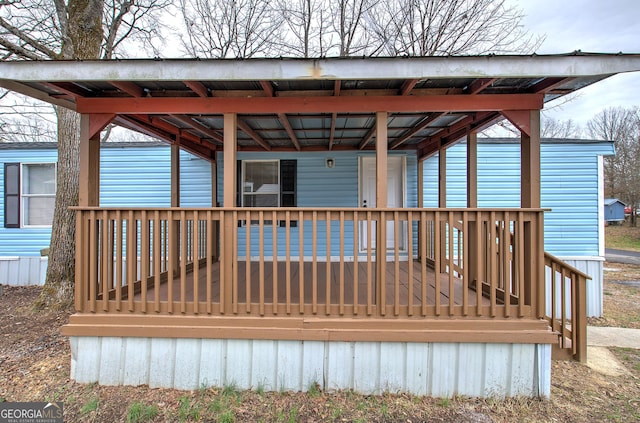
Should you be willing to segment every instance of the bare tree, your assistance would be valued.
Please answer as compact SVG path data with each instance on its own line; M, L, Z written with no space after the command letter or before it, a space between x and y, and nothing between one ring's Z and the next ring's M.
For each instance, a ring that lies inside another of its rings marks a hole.
M0 3L0 55L4 60L15 59L92 59L112 57L115 51L126 39L137 36L143 38L152 36L152 32L140 26L143 22L153 20L153 12L167 4L166 0L142 0L134 4L131 0L73 0L15 0ZM67 109L57 108L58 145L57 188L47 276L39 304L67 308L72 303L75 268L75 214L68 208L78 204L79 178L79 115Z
M523 15L520 9L510 5L504 0L391 0L375 10L376 16L371 19L372 27L376 37L376 42L380 47L380 54L395 56L399 55L420 56L500 53L522 53L531 52L543 41L524 31L522 24Z
M591 137L601 139L614 141L616 152L615 156L606 157L604 164L605 196L618 198L629 205L634 212L640 205L640 109L636 107L628 109L619 107L605 109L588 122L587 129ZM636 226L636 214L631 212L631 223Z
M331 34L329 30L330 22L327 18L330 14L327 9L327 0L279 0L276 6L278 11L282 16L286 25L286 35L291 38L292 42L282 44L281 54L307 58L310 57L324 57L332 43Z
M184 20L186 33L181 41L187 55L194 57L221 58L247 58L277 54L281 45L282 15L276 11L268 0L180 0L180 11Z
M563 139L580 138L581 134L581 128L572 119L564 120L559 120L552 118L544 118L541 123L541 138L561 138Z

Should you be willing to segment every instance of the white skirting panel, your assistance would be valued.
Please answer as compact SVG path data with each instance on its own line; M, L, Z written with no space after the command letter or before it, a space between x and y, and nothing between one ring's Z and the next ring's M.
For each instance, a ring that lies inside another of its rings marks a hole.
M0 284L12 286L44 285L48 261L47 257L34 256L12 257L5 257L0 257Z
M209 386L234 386L240 389L263 389L269 391L306 391L316 383L324 390L352 390L365 394L408 392L413 394L440 397L459 395L478 397L511 397L515 396L550 397L551 346L547 344L432 343L241 340L145 338L96 337L71 337L72 362L71 377L81 383L99 383L105 385L141 385L188 390Z
M599 257L589 258L569 257L565 258L559 257L565 262L590 276L592 279L587 281L587 317L602 317L603 313L603 269L604 259ZM550 309L550 296L548 293L547 298L547 308ZM548 269L547 274L547 283L549 280L550 272ZM547 285L547 293L550 289L549 283ZM570 307L567 307L567 313L570 313ZM567 294L570 292L567 287ZM557 311L559 316L562 313Z

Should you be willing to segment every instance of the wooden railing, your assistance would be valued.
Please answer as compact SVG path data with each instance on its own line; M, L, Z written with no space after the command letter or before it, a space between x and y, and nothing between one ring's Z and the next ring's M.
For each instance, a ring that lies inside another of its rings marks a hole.
M544 308L544 286L536 282L542 271L542 209L369 209L347 208L173 208L149 209L77 208L76 308L79 312L232 316L297 316L419 319L426 317L539 318Z
M586 362L587 346L587 329L586 282L589 276L550 254L545 252L545 266L547 299L545 317L548 321L551 328L559 334L559 349L568 352L576 361Z

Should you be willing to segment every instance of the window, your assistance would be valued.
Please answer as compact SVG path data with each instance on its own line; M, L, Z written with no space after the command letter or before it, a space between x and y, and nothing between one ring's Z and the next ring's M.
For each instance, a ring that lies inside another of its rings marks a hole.
M237 206L242 207L295 207L297 203L296 187L297 183L297 160L246 160L237 162ZM296 226L297 221L291 221L291 227ZM284 221L279 223L284 226ZM268 220L267 224L272 223Z
M242 184L242 207L278 207L280 203L279 161L243 161Z
M33 164L5 163L5 227L11 228L35 226L52 226L56 189L56 167L55 163Z

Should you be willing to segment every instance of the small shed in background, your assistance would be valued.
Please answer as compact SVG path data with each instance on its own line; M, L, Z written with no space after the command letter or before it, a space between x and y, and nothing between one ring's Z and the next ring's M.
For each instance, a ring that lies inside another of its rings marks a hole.
M626 206L623 202L617 199L605 199L604 206L604 212L605 220L608 224L613 223L619 223L625 221L625 215L624 211Z

